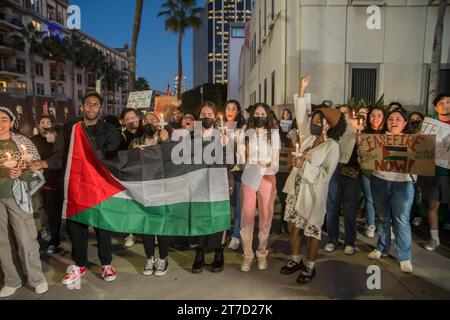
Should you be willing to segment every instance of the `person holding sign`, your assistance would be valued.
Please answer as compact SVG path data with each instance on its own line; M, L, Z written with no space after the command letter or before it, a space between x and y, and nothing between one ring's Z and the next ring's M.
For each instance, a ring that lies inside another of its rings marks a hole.
M410 174L405 173L374 171L372 174L371 185L378 222L378 233L379 237L376 249L371 252L368 256L370 260L378 260L383 256L389 254L391 242L391 222L393 225L393 229L395 233L397 259L400 264L401 271L407 273L413 273L413 267L411 261L411 253L412 235L410 221L410 214L414 198L414 189L413 182L418 178ZM408 132L408 118L406 110L402 108L398 108L388 114L386 122L387 133L393 135L401 135Z
M432 179L425 179L427 186L425 188L424 197L429 201L427 213L431 237L425 246L425 249L431 251L435 250L440 244L439 235L439 226L438 211L441 203L447 203L450 211L450 169L437 165L436 166L436 176ZM450 92L440 94L434 99L433 104L434 108L438 115L437 119L443 127L449 128L450 122ZM422 132L432 134L436 134L436 131L432 132L424 131L425 128L422 128ZM437 149L441 149L438 144ZM440 144L444 144L443 140Z
M300 255L299 263L291 261L280 271L286 274L289 269L300 269L301 272L297 279L297 283L304 284L310 283L316 275L315 264L319 250L321 237L321 230L325 219L327 198L330 180L337 166L339 159L339 140L345 132L346 124L344 116L339 110L328 108L319 108L313 114L310 129L311 136L304 142L300 151L302 155L294 159L294 167L283 191L288 194L286 204L285 220L295 225L296 236L294 238L291 231L291 247L299 255L302 242L301 229L308 240L308 255L305 263Z
M361 180L365 201L366 227L365 235L370 238L374 238L376 229L375 220L375 211L371 187L371 179L370 181L371 171L362 170ZM366 128L363 132L365 134L380 134L384 133L385 111L381 108L375 107L370 110L368 114Z
M241 228L240 232L244 256L241 266L241 271L246 272L250 271L255 254L252 248L255 220L256 204L258 204L259 216L259 244L256 254L258 261L258 270L267 270L267 258L268 252L267 248L274 210L274 204L276 196L276 174L279 168L279 159L280 139L278 131L273 126L274 122L268 105L263 103L259 103L255 105L255 109L248 122L248 129L246 135L245 150L238 150L245 153L247 161L242 177L241 190Z

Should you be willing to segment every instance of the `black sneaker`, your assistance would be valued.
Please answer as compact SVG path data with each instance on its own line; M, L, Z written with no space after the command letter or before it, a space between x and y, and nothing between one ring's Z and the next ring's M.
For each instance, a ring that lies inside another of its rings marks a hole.
M168 265L168 259L166 258L164 259L157 259L156 263L155 264L155 268L154 275L157 276L163 276L167 273Z
M311 271L311 269L307 267L304 267L299 275L297 279L297 283L302 284L307 284L311 283L316 274L315 269L314 267Z
M296 261L290 260L286 265L282 267L280 271L282 273L280 274L288 275L293 273L304 268L304 264L303 261L299 261L301 262L299 263L294 262Z

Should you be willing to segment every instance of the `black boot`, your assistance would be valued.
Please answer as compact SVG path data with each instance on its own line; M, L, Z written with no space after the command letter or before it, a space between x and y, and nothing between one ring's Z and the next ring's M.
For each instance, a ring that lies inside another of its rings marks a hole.
M212 265L212 271L213 273L217 273L221 272L224 268L224 250L221 246L221 248L215 249L215 252L214 261Z
M205 264L204 254L205 256L204 248L197 248L196 253L196 254L192 269L192 273L197 274L202 272Z

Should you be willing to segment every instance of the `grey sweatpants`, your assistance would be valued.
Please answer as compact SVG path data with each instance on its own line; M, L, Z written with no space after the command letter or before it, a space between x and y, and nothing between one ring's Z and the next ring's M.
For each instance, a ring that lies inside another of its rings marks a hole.
M31 286L35 287L47 281L43 275L39 252L39 245L37 239L37 233L33 215L27 213L20 209L13 198L7 198L5 199L0 199L0 265L5 276L5 286L12 287L17 287L22 284L22 280L19 274L13 259L13 251L14 246L11 242L11 238L15 238L17 245L19 257L24 270L23 271L26 275ZM13 236L9 234L10 230L13 230ZM8 225L12 226L9 229Z

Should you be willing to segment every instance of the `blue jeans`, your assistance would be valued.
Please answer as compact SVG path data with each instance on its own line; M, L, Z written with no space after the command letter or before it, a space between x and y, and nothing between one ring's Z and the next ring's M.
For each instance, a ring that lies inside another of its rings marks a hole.
M351 246L355 246L357 231L356 218L359 205L360 179L354 179L341 175L342 165L339 164L330 181L327 202L327 228L329 241L337 245L339 238L339 216L341 205L343 205L345 234L345 245Z
M241 211L240 204L240 196L241 182L236 179L235 182L236 202L234 208L234 224L232 234L232 238L236 238L239 239L241 238L240 233Z
M396 250L397 258L399 262L411 260L411 253L412 235L410 223L410 218L411 210L414 198L414 187L412 182L400 182L388 181L372 176L371 186L373 195L378 222L377 226L379 237L376 249L385 254L389 254L391 242L391 222L393 225L396 238Z
M375 210L373 198L371 188L371 182L370 178L364 175L362 175L362 185L365 197L365 202L366 222L366 226L372 225L375 226Z

